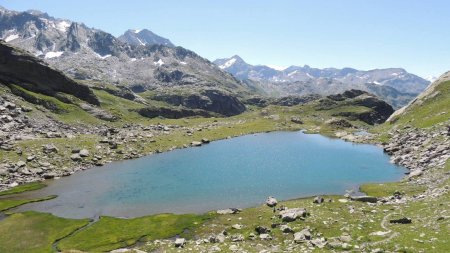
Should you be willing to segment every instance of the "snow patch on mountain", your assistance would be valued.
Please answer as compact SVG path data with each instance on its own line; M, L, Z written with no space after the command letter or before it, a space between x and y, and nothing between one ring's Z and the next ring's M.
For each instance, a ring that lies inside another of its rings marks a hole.
M265 65L268 67L279 71L283 71L283 70L287 69L287 67L275 65Z
M64 53L63 51L60 51L56 52L48 52L45 54L45 58L47 59L59 57Z
M69 22L65 21L62 21L58 23L57 22L56 27L57 29L62 32L66 32L68 28L69 28L71 24Z
M141 45L146 45L146 43L142 42L137 36L136 38L140 44Z
M435 76L429 76L425 78L427 80L431 82L431 83L437 80L439 78Z
M159 66L161 66L165 63L161 60L163 59L160 59L156 62L154 62L154 65Z
M298 70L294 70L296 71L290 72L287 76L289 77L296 74L297 72L298 74Z
M4 40L6 41L4 42L9 42L18 38L19 38L19 35L18 34L15 34L7 36Z
M97 57L101 59L105 59L112 56L113 55L109 54L103 56L99 54L95 53Z
M224 65L220 65L219 68L224 69L231 67L236 61L236 58L233 58L231 59L223 64Z

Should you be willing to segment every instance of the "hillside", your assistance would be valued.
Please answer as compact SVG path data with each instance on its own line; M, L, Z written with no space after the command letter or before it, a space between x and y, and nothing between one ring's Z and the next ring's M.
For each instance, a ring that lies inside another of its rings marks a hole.
M10 46L0 41L0 83L8 85L12 85L16 84L25 89L32 91L41 93L49 96L62 97L61 93L72 95L91 104L99 105L99 102L97 98L87 86L77 83L60 72L48 66L44 62L25 52Z
M422 93L408 105L394 113L388 120L388 124L397 127L408 125L420 128L424 128L448 122L450 118L450 72L446 72L435 81Z

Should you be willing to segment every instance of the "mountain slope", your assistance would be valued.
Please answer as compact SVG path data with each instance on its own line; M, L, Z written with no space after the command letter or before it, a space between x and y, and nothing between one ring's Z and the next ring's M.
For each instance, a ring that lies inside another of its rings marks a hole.
M397 111L388 119L388 123L398 126L410 125L421 128L427 127L447 122L450 118L450 71L444 74L431 84L428 88L409 104Z
M123 42L128 44L137 46L142 45L162 45L171 47L175 47L175 45L167 39L157 35L150 31L146 29L138 30L133 30L131 29L126 31L123 35L119 36L118 39Z
M236 79L230 74L220 69L214 64L191 51L180 47L175 47L169 41L146 30L138 31L128 31L125 36L119 39L108 33L82 24L68 20L54 18L44 13L36 11L21 12L11 11L2 8L0 12L0 38L13 45L28 51L63 73L92 87L103 89L120 96L143 103L159 100L169 106L184 106L181 111L187 114L180 114L177 108L166 108L169 114L164 114L161 110L151 111L150 115L171 117L171 115L181 116L202 114L200 115L222 115L229 116L241 113L247 109L238 99L253 93L252 88ZM173 99L174 93L180 99ZM135 44L134 39L142 41Z
M60 72L48 66L43 62L23 51L19 50L0 41L0 82L6 84L11 84L18 85L28 90L51 96L58 96L58 93L63 93L72 95L80 99L95 105L99 105L99 100L87 86L77 83Z
M294 66L289 67L283 70L274 69L267 66L255 66L248 64L238 56L214 61L220 68L227 71L241 80L250 79L255 86L265 91L269 94L281 96L292 95L297 95L318 94L327 95L341 93L350 89L358 89L367 91L373 93L388 102L396 108L406 105L410 101L417 95L426 88L429 83L428 81L399 68L381 69L362 71L350 68L339 69L331 68L322 69L312 68L306 65L304 67Z
M103 82L130 87L138 86L137 90L170 89L175 87L181 89L202 89L206 87L223 90L235 94L242 94L249 91L247 87L243 85L232 76L222 70L212 63L193 52L183 48L152 44L147 36L151 32L143 29L137 35L147 38L149 42L142 42L147 45L138 45L125 43L110 34L100 30L88 27L84 24L51 17L44 13L32 11L26 12L19 12L0 9L0 38L13 45L26 50L73 78L93 82Z

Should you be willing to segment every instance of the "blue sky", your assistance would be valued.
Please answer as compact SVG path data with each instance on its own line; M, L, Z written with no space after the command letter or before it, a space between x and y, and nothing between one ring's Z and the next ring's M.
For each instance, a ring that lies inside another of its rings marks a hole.
M313 1L287 0L283 1L267 0L166 0L162 1L140 0L130 1L98 0L74 0L70 1L52 0L0 0L0 5L15 10L37 9L48 13L53 16L82 22L89 26L101 29L117 36L130 28L147 28L179 45L192 50L211 60L228 57L237 54L249 63L284 66L308 64L312 67L352 67L360 69L367 69L391 67L402 67L411 72L424 77L437 76L450 69L450 1L426 0L319 0Z

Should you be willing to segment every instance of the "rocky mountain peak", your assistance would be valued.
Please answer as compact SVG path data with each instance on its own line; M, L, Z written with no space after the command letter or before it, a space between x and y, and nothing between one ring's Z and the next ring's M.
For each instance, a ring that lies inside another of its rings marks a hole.
M27 10L26 13L28 13L32 15L37 16L48 19L52 19L54 18L50 16L46 13L38 10L30 9L31 10Z
M214 63L219 66L219 68L226 70L233 68L240 69L245 68L250 65L245 62L240 56L236 55L233 56L229 58L224 58L215 60ZM230 72L230 73L234 74L231 72Z
M175 47L175 45L169 40L158 35L147 29L129 29L122 35L118 37L119 40L125 43L127 43L131 45L139 46L154 45L162 45L170 47Z

